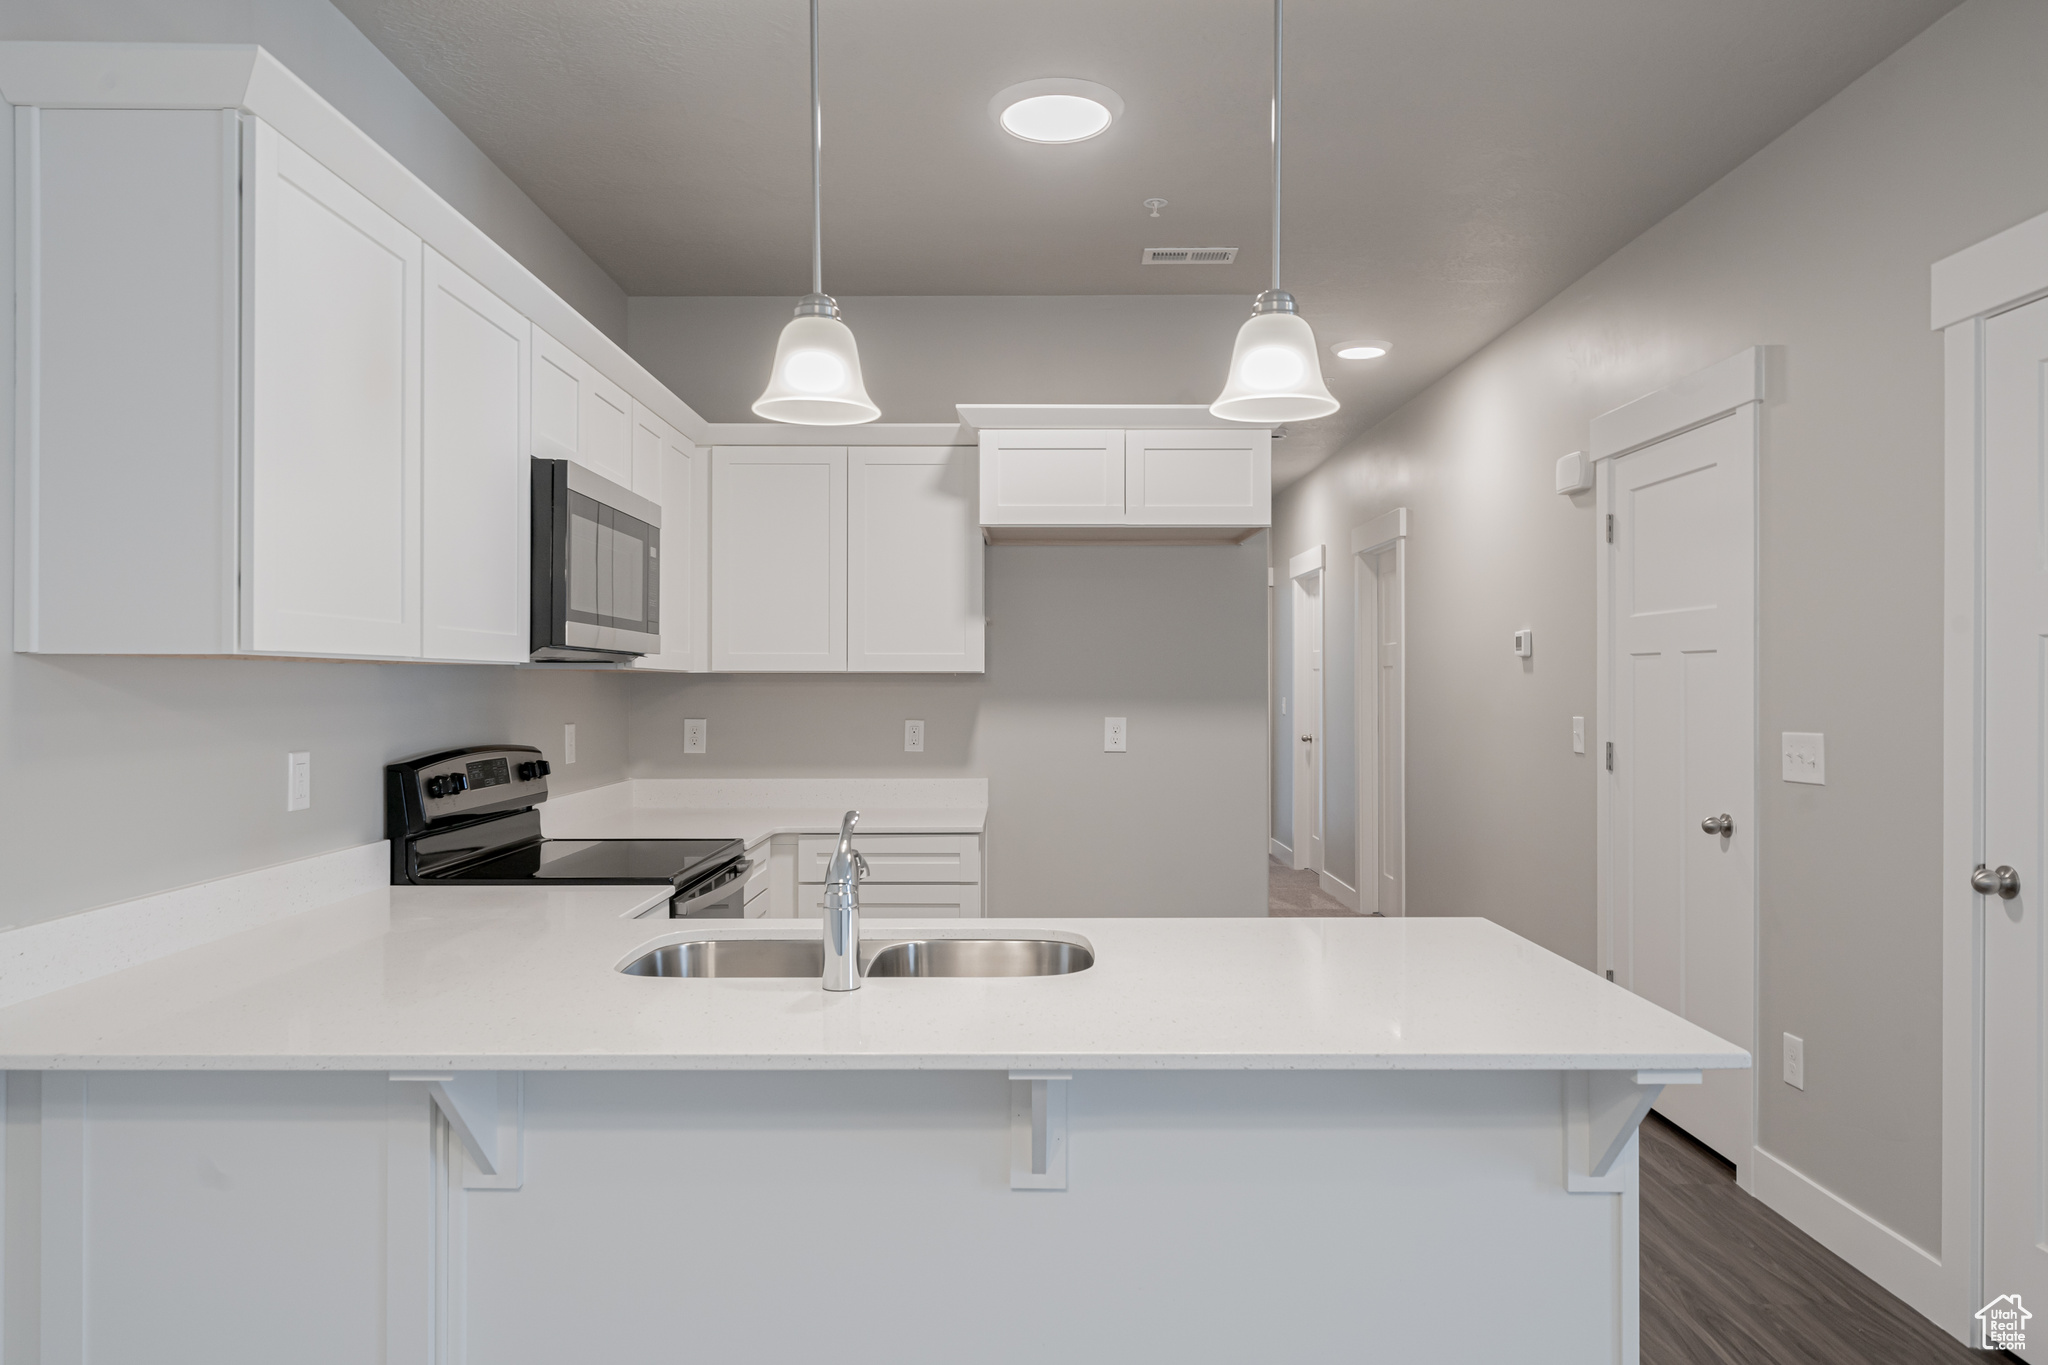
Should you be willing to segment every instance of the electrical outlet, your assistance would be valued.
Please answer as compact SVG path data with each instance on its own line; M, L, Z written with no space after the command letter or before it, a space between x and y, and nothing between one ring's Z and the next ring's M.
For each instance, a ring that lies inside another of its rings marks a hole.
M1585 720L1584 716L1573 716L1572 721L1572 753L1583 755L1586 751L1586 743Z
M1103 747L1105 752L1127 752L1127 723L1124 717L1105 717Z
M1783 1080L1787 1084L1804 1091L1803 1039L1789 1033L1783 1034Z
M1523 658L1531 658L1533 654L1533 629L1524 629L1513 633L1513 651L1516 656Z
M904 721L904 751L910 753L920 753L924 751L925 723L920 718Z
M708 721L704 719L685 719L683 726L683 750L685 754L703 754L707 752L708 736Z
M576 761L576 726L571 723L564 725L563 754L563 763L573 765Z
M1820 733L1781 732L1782 781L1825 786L1824 735Z
M302 810L310 808L310 752L288 752L288 769L287 812Z

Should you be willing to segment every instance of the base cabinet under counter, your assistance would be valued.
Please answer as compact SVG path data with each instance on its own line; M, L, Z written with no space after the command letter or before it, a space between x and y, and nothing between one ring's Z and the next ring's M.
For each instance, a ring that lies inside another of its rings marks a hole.
M984 835L975 833L891 834L856 835L855 846L867 861L870 872L860 889L862 915L878 918L979 918L985 915ZM747 851L766 869L766 892L760 901L749 900L748 918L820 918L826 870L839 838L835 832L776 835Z

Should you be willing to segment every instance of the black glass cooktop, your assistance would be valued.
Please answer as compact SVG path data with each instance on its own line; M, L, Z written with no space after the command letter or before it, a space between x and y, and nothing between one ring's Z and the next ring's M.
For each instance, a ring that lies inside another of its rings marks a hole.
M515 848L509 852L450 872L432 874L432 880L491 883L518 883L536 881L595 884L668 882L680 885L737 858L743 847L737 839L615 839L593 840L549 839Z

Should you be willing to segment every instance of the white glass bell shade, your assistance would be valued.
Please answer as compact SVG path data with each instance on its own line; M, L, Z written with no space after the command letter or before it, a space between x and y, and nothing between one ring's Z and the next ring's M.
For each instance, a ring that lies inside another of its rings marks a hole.
M1293 312L1268 312L1253 316L1242 325L1236 339L1226 386L1208 410L1215 416L1228 420L1266 424L1309 420L1333 413L1341 406L1324 385L1315 337L1309 323Z
M752 406L753 413L767 420L804 425L846 425L873 421L880 411L865 391L855 338L846 324L834 316L796 316L782 329L768 387Z

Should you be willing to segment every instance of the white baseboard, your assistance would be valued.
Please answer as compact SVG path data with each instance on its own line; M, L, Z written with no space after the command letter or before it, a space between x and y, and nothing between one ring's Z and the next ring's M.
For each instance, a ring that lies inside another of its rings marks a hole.
M389 843L378 841L111 905L0 933L0 1006L11 1005L273 921L390 885Z
M1319 884L1323 891L1339 901L1356 914L1360 908L1360 898L1357 889L1345 883L1324 869L1318 873Z
M1760 1147L1754 1149L1753 1181L1755 1197L1945 1331L1953 1330L1944 1319L1952 1295L1939 1258Z
M1280 859L1291 867L1293 862L1293 849L1275 837L1269 841L1269 852L1271 856Z

